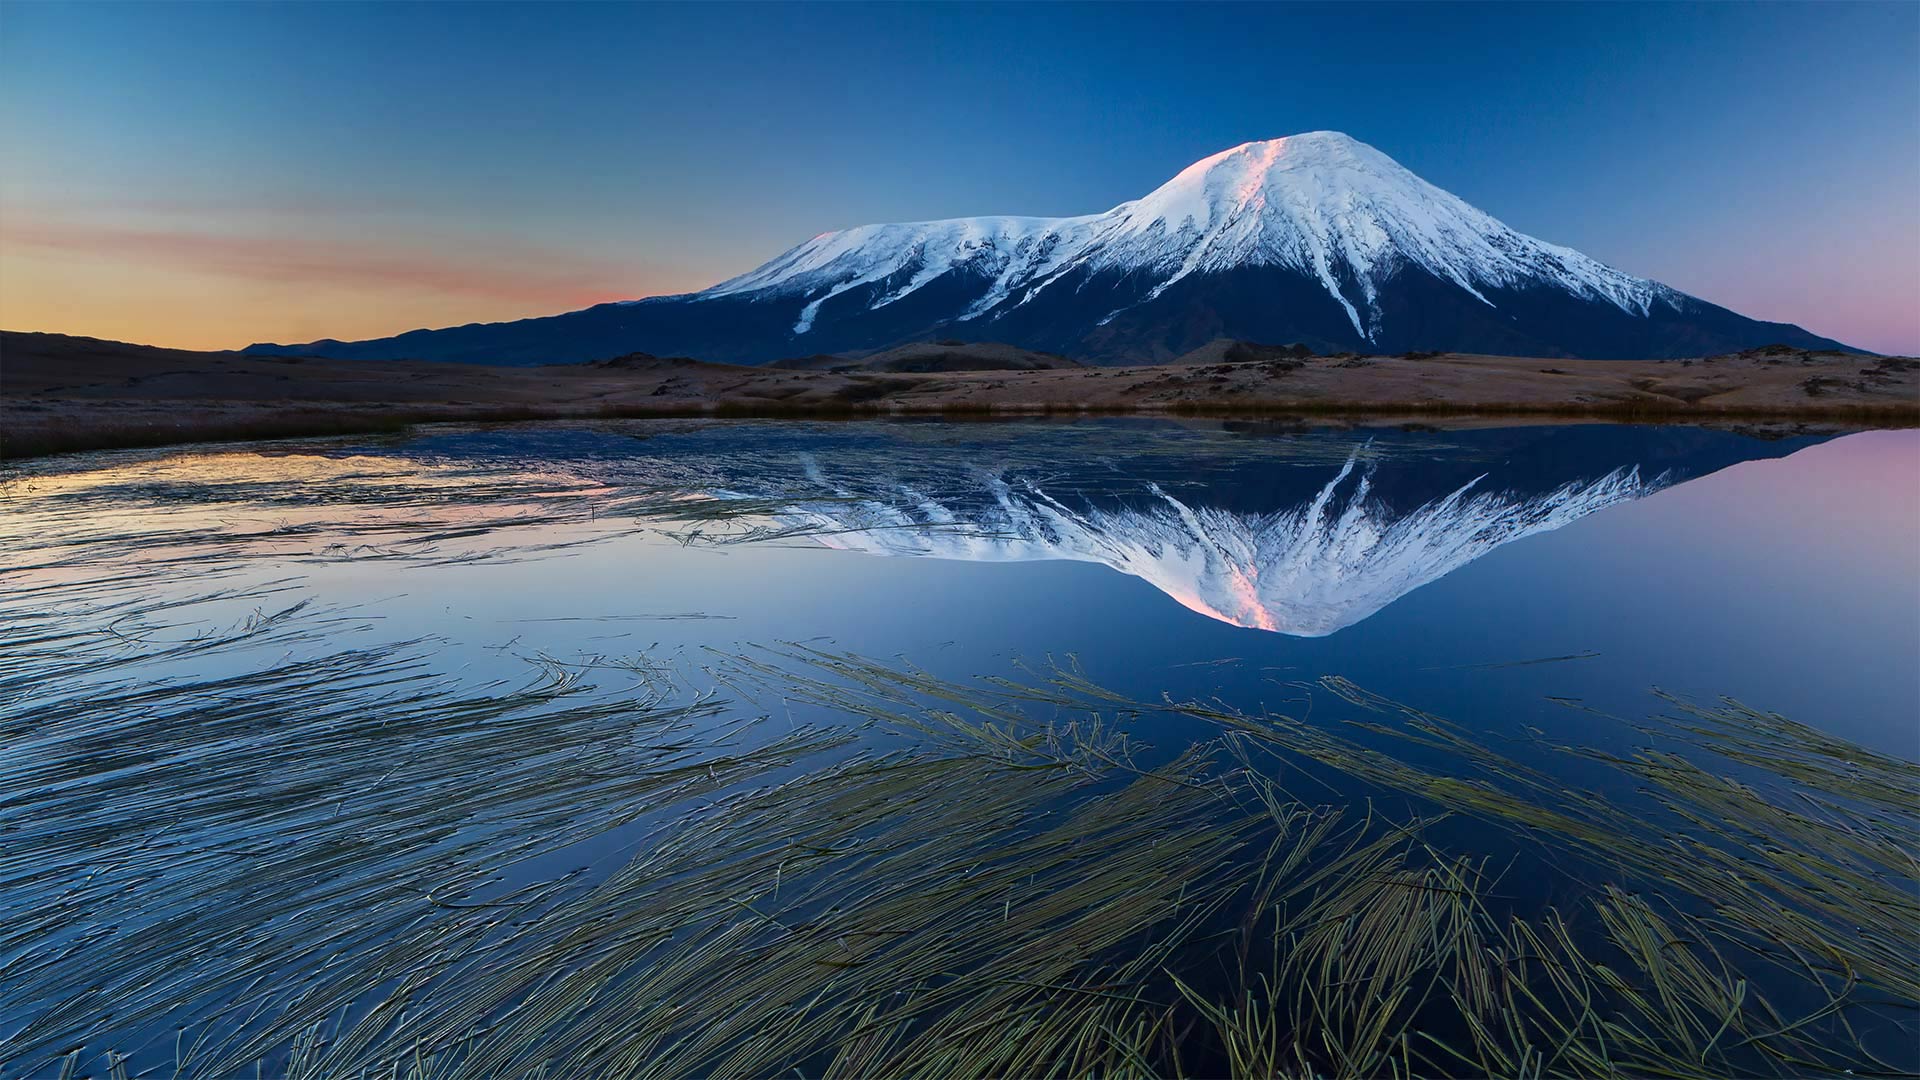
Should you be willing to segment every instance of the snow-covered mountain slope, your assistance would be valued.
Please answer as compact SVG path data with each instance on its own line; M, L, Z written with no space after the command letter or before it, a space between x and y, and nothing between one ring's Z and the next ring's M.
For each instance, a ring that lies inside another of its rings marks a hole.
M1492 307L1484 290L1532 286L1555 288L1644 317L1657 302L1678 311L1685 296L1657 283L1624 274L1574 251L1525 236L1418 177L1374 148L1340 133L1321 131L1239 146L1199 161L1153 192L1101 215L1057 219L999 217L867 226L823 234L748 273L695 296L796 295L808 298L792 331L808 333L823 303L852 289L886 282L867 302L870 310L891 304L947 274L971 273L991 283L954 321L991 320L1031 302L1074 270L1145 275L1154 283L1136 302L1149 303L1190 275L1223 273L1245 267L1277 267L1309 275L1341 306L1357 335L1371 342L1383 327L1379 287L1409 264L1449 282Z
M621 302L541 319L423 331L372 341L252 346L259 353L531 363L595 360L637 351L749 363L820 354L857 353L933 339L998 342L1095 361L1164 361L1218 337L1270 343L1301 342L1325 352L1400 352L1414 349L1593 358L1654 358L1726 352L1775 342L1806 348L1846 348L1795 326L1752 320L1652 281L1626 274L1570 249L1519 233L1348 135L1323 131L1243 144L1196 162L1153 192L1099 214L1061 218L995 216L855 227L818 235L753 270L697 293Z
M838 499L798 504L775 515L784 533L811 536L824 546L873 554L984 561L1071 560L1100 563L1146 581L1192 611L1235 625L1306 637L1322 637L1359 622L1410 592L1513 540L1562 527L1598 510L1649 494L1670 483L1668 476L1646 479L1631 465L1534 495L1479 489L1484 476L1405 513L1396 513L1372 494L1372 469L1354 456L1308 502L1269 513L1249 514L1192 505L1154 487L1158 505L1129 509L1073 508L1031 483L986 482L992 499L962 508L901 491L895 499Z
M1029 281L1084 248L1086 226L1100 218L1055 218L991 217L915 223L864 226L820 235L751 272L693 295L693 299L759 294L775 297L796 294L808 299L792 329L796 335L807 333L822 304L849 290L902 279L897 285L882 290L868 303L869 310L887 306L946 274L957 272L991 276L997 284L960 316L971 319L993 307L1016 282Z

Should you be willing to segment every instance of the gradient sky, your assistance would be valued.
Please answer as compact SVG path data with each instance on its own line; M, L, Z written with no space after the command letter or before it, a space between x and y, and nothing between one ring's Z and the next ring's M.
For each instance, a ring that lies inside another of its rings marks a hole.
M696 289L749 268L817 232L860 223L993 213L1086 214L1144 194L1196 159L1240 142L1322 128L1346 131L1515 227L1756 317L1791 321L1864 348L1920 354L1920 4L1496 6L867 6L43 5L0 3L0 325L199 348L382 335L412 328L548 314L605 300Z

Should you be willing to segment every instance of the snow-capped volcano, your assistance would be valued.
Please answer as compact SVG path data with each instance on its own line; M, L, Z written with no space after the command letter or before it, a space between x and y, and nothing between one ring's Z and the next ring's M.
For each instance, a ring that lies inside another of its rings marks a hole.
M345 357L402 357L502 363L587 362L637 351L749 363L827 353L859 353L932 338L1001 342L1093 361L1164 361L1220 337L1271 343L1301 342L1325 352L1398 352L1417 349L1585 358L1653 358L1710 354L1775 343L1811 348L1846 348L1789 324L1759 322L1517 231L1409 171L1379 150L1342 133L1321 131L1239 145L1196 162L1150 193L1100 214L1060 218L997 216L854 227L820 234L757 268L700 292L609 304L554 317L410 333L374 341L252 346L254 352Z
M809 332L823 304L850 290L887 282L869 301L869 310L890 305L950 273L976 274L990 284L954 321L993 321L1035 300L1076 270L1146 276L1153 284L1133 302L1150 303L1188 276L1273 266L1308 275L1343 309L1355 334L1371 343L1383 329L1379 287L1409 264L1451 283L1492 307L1483 290L1535 285L1555 288L1644 317L1657 302L1679 311L1685 294L1614 270L1577 252L1525 236L1420 178L1372 147L1339 133L1322 131L1241 145L1196 162L1150 194L1100 215L1065 218L994 217L861 227L823 234L747 274L715 286L697 297L798 295L808 299L792 329L797 336Z

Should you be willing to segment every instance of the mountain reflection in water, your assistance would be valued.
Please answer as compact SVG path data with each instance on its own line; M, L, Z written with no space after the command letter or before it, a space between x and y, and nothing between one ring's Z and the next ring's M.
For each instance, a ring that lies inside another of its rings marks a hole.
M779 515L783 523L817 532L821 544L878 555L912 555L983 561L1066 559L1101 563L1147 581L1190 610L1230 624L1299 636L1322 637L1365 619L1401 596L1514 539L1562 527L1594 511L1666 487L1668 473L1645 481L1634 467L1617 468L1595 479L1577 479L1540 495L1481 489L1483 476L1400 515L1372 496L1373 469L1351 457L1309 502L1257 515L1190 504L1152 484L1146 486L1158 503L1126 509L1074 508L1032 482L1016 486L997 476L983 479L992 501L968 507L929 501L805 503Z
M823 435L837 445L743 449L710 463L721 474L702 477L705 497L766 506L779 534L863 554L996 562L1067 560L1095 563L1140 578L1190 610L1233 625L1303 637L1329 636L1509 542L1566 526L1588 515L1747 459L1780 456L1820 440L1810 436L1764 441L1720 431L1587 427L1449 432L1307 433L1280 439L1196 439L1183 448L1140 453L1115 431L1093 441L1095 454L1052 457L975 432L973 445L917 441L870 427Z

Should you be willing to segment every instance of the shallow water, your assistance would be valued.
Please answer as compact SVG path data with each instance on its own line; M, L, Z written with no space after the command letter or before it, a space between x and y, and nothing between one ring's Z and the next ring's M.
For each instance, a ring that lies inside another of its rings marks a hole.
M864 657L964 684L986 675L1029 679L1067 663L1119 699L1205 701L1336 731L1361 714L1324 677L1448 718L1521 761L1625 807L1641 796L1632 781L1550 750L1629 754L1647 735L1626 722L1672 709L1651 690L1708 703L1725 696L1904 762L1920 761L1920 432L1764 438L1724 431L1596 425L1409 431L1131 420L1007 424L672 422L433 430L403 438L74 457L8 475L0 540L7 764L0 792L9 934L0 953L0 1057L9 1076L51 1069L71 1046L98 1072L110 1050L147 1066L182 1057L176 1029L291 1070L284 1035L363 1010L430 951L407 952L434 911L532 894L559 906L609 882L709 805L931 737L782 687L776 671L810 670L810 656ZM450 728L443 758L421 750L441 720L364 726L426 685L439 695L504 693L545 677L597 708L656 702L673 737L625 744L596 712L543 732ZM1153 772L1218 732L1194 712L1113 707L1127 722L1127 769ZM1500 902L1521 914L1571 902L1576 877L1508 876ZM1463 815L1427 835L1489 859L1516 859L1514 843ZM1314 803L1373 807L1377 785L1314 775ZM492 948L493 923L445 931L432 948ZM339 998L310 991L337 967L365 983ZM1456 767L1432 747L1407 746L1405 759L1435 771ZM498 805L480 796L494 782L520 785ZM260 720L266 697L303 709ZM1087 718L1053 701L1040 719Z

